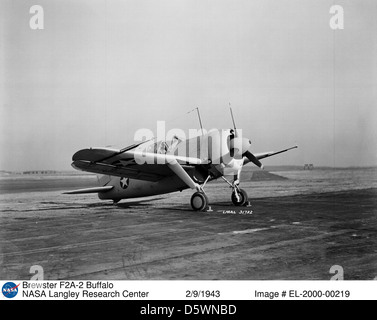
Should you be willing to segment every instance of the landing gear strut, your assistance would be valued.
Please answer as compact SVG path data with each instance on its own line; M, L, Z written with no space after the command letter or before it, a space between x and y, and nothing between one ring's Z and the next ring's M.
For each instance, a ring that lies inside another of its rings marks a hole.
M228 183L233 190L232 194L231 195L231 199L234 205L237 206L245 206L249 203L248 200L248 196L245 190L240 188L239 189L239 184L238 180L235 180L232 185L225 177L222 177L223 180Z

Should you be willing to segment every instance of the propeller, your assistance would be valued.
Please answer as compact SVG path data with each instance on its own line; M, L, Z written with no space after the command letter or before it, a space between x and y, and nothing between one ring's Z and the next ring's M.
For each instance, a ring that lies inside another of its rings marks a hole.
M246 151L243 155L246 157L253 163L257 166L261 168L262 169L263 169L263 165L250 151Z
M229 146L231 156L235 157L240 156L248 158L248 159L258 167L263 169L263 164L249 151L250 145L251 147L251 142L249 139L245 138L239 137L236 127L233 115L232 109L230 106L230 110L234 129L234 135L231 136Z

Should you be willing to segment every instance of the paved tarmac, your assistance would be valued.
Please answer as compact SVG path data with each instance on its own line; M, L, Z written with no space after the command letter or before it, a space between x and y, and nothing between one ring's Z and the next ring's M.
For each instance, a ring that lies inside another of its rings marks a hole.
M26 280L31 278L30 267L37 265L42 266L45 280L69 279L86 280L170 279L183 280L327 280L335 275L329 271L335 264L343 268L345 280L371 280L377 276L377 188L369 188L252 198L252 207L235 208L230 201L230 189L224 184L210 184L205 188L210 197L212 212L192 212L189 203L191 191L147 198L124 201L116 205L101 201L94 195L63 196L56 188L28 192L4 193L1 198L0 263L0 279ZM251 195L253 189L246 183L246 188Z

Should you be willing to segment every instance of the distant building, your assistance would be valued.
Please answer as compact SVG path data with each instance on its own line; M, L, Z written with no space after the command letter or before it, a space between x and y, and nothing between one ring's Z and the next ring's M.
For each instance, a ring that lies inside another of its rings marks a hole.
M56 174L57 172L58 171L50 170L36 170L32 171L26 171L22 172L22 174L27 175L41 175Z

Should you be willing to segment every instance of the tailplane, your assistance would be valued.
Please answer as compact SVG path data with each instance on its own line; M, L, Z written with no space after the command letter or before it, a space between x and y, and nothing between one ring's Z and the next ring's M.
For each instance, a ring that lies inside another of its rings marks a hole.
M93 193L106 192L112 190L115 186L107 185L111 180L111 176L105 175L97 175L97 179L100 186L98 187L87 188L70 191L64 192L64 194L88 194Z
M112 190L115 187L113 186L104 186L100 187L97 187L81 189L71 191L63 192L63 194L86 194L93 193L104 192Z

